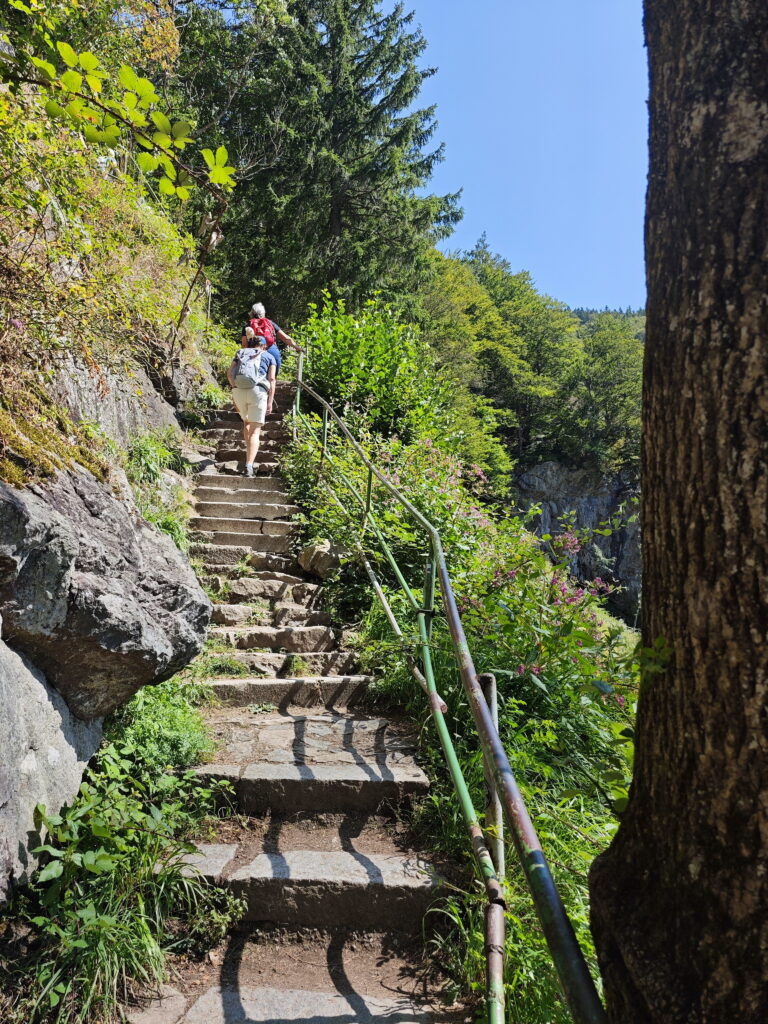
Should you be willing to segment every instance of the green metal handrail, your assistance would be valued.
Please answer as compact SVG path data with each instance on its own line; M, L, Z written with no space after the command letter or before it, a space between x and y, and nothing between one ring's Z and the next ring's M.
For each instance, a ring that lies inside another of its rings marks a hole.
M456 605L441 540L438 531L373 464L338 414L303 378L305 352L299 354L293 412L293 434L296 439L300 422L320 445L320 468L326 461L362 508L362 534L371 533L389 564L417 621L421 670L412 656L405 655L411 672L428 697L430 711L461 808L479 875L485 886L487 901L485 920L487 975L487 1024L504 1024L503 974L505 907L502 880L504 872L503 817L508 827L569 1007L575 1024L607 1024L607 1018L511 768L497 729L495 681L489 674L478 677ZM444 718L447 708L436 687L431 654L431 630L435 609L435 591L438 581L457 666L466 692L482 750L489 793L486 812L487 844ZM418 600L397 563L372 511L373 480L377 479L429 538L422 597ZM331 420L368 470L365 496L355 486L328 451L328 433ZM355 548L396 637L403 633L361 543ZM306 392L322 409L321 436L301 408L302 392ZM350 512L329 484L329 493L345 514Z

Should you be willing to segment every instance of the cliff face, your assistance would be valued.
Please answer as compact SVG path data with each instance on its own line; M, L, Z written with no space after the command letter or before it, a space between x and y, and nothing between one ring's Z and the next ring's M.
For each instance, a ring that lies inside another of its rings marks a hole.
M100 743L103 717L130 698L142 686L162 681L184 667L202 649L210 616L210 604L184 556L169 537L148 524L139 514L123 472L115 467L105 483L77 465L45 481L20 489L0 483L0 613L2 617L0 664L0 902L35 864L28 850L39 842L33 831L33 811L39 801L52 813L76 795L86 765ZM124 443L133 433L176 424L173 408L141 373L94 372L71 361L62 367L50 390L53 400L65 403L75 419L97 422L107 434Z
M83 469L61 474L49 484L18 491L0 484L0 607L3 611L5 639L33 662L64 697L71 712L83 721L102 717L130 698L141 686L167 678L190 661L202 647L211 608L187 562L170 538L150 527L136 511L127 483L118 481L113 492Z
M546 462L534 467L519 477L517 483L520 507L526 509L539 504L542 510L537 526L538 533L556 535L562 532L561 517L570 511L576 512L576 525L580 528L595 528L617 514L622 505L627 516L636 516L639 491L638 483L624 474L604 475L595 470L571 468L556 462ZM642 558L639 520L627 523L609 536L596 536L572 558L571 569L575 576L586 581L600 577L620 588L609 598L609 608L632 624L639 618L642 579Z

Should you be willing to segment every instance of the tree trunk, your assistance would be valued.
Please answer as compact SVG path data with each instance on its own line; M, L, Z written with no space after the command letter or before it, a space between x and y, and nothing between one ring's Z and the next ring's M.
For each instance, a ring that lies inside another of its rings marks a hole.
M764 0L645 0L645 25L650 65L650 168L646 228L648 307L644 401L643 510L645 647L663 636L670 656L645 667L636 738L636 768L630 803L613 844L592 868L593 924L612 1023L763 1024L768 1020L768 245L768 3Z

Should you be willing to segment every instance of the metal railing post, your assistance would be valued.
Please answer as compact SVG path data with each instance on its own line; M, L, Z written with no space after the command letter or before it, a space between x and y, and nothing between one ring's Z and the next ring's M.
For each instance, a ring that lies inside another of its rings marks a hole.
M325 459L327 446L328 434L328 416L327 409L323 406L322 421L322 433L320 459L320 467L321 469Z
M503 831L504 826L502 805L497 790L492 766L483 752L484 769L487 795L486 804L486 841L493 858L497 873L500 879L505 878L505 856ZM477 675L495 727L498 732L498 698L496 677L489 672Z

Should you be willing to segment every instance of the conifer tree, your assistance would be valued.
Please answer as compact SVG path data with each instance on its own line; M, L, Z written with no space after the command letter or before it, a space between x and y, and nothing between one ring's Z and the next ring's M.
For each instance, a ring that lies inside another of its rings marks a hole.
M221 253L224 302L257 289L276 313L299 313L327 287L356 304L379 288L392 296L412 293L426 269L429 250L436 240L446 236L460 215L456 195L425 195L422 191L442 153L442 146L428 147L436 127L434 108L412 109L423 83L435 69L418 67L426 42L401 4L385 13L381 0L295 0L289 6L292 22L273 38L264 39L250 62L248 81L222 120L229 139L241 137L244 163L252 162L253 139L265 141L258 167L242 179ZM234 59L249 52L247 24L233 33L221 21L217 28L220 50L223 32ZM215 83L207 82L203 102L214 106Z

